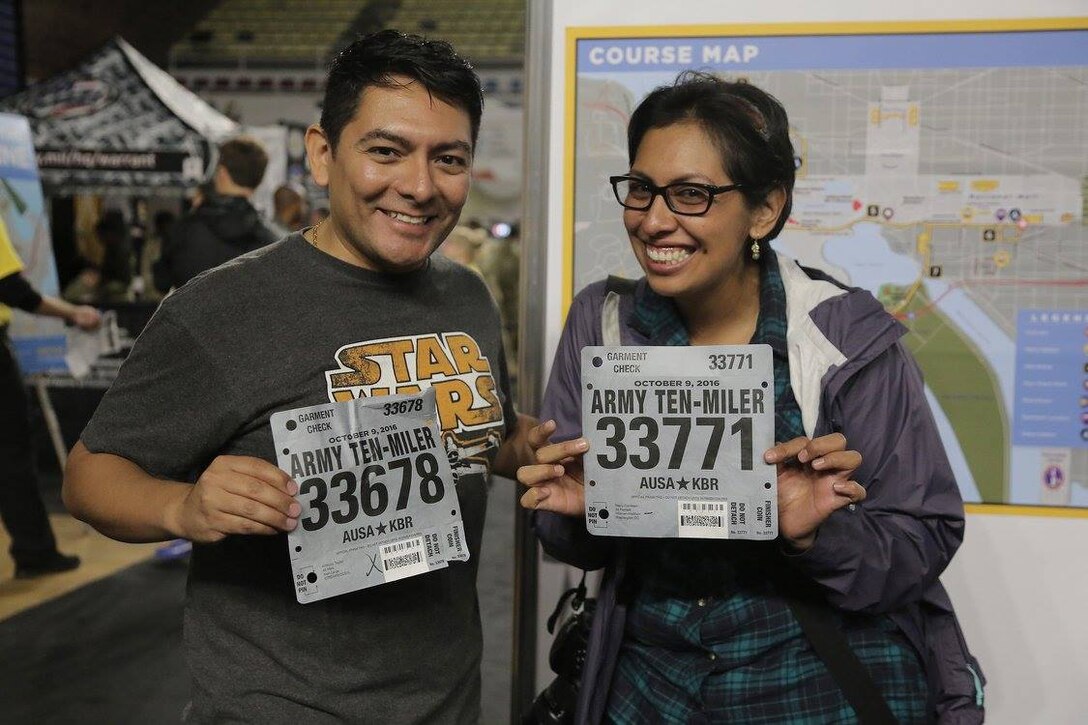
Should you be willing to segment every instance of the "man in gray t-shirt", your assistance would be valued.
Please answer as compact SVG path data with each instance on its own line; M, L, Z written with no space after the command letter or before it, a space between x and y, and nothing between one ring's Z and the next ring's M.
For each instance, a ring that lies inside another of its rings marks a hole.
M385 30L348 46L330 67L321 122L307 130L307 148L315 181L329 188L331 215L325 222L204 273L167 298L151 320L69 459L63 495L72 512L111 537L134 542L186 537L194 542L185 619L185 644L195 687L190 719L197 722L475 722L479 717L481 636L475 584L489 470L510 474L529 459L528 419L517 417L510 399L498 311L477 275L432 253L456 223L468 192L469 173L482 107L478 79L447 44ZM298 483L277 467L269 418L278 411L429 387L435 389L444 447L457 467L456 491L471 557L465 563L304 605L296 602L285 534L299 525Z

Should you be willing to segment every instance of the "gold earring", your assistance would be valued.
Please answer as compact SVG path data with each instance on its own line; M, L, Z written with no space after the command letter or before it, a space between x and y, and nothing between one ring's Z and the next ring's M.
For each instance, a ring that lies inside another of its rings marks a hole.
M751 257L753 261L759 261L761 254L760 247L758 239L753 238L752 243L750 248L751 252Z

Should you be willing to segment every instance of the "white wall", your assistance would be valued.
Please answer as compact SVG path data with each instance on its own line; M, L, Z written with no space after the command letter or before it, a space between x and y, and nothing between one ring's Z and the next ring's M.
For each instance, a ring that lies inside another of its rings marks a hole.
M951 594L972 651L979 658L988 679L987 694L988 722L1015 725L1030 723L1082 723L1088 721L1088 617L1083 606L1088 594L1088 561L1084 555L1088 538L1088 519L972 514L968 516L966 540L942 579Z

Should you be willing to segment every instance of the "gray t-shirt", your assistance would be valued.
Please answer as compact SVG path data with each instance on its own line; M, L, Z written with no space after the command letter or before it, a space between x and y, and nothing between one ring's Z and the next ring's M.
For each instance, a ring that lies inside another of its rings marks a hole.
M440 570L304 606L295 601L285 536L231 536L218 544L193 547L185 620L185 642L194 684L192 718L199 722L473 722L479 719L481 634L475 583L485 510L487 469L499 443L515 423L495 305L478 275L437 255L420 271L398 276L369 272L321 253L296 234L199 276L162 302L82 436L90 451L122 455L156 476L191 481L219 454L248 455L276 462L268 417L277 411L384 392L412 392L428 385L435 388L447 450L458 449L457 487L471 558Z

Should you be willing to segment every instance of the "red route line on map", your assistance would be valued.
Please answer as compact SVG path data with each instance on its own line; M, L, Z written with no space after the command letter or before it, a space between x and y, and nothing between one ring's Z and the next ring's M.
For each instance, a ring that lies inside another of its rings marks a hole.
M990 286L1017 286L1022 285L1045 286L1084 286L1088 285L1088 279L1052 280L1044 280L1024 278L996 279L986 279L979 278L975 279L965 279L956 284L968 285L972 285L976 284Z
M630 117L621 109L613 105L602 102L586 102L585 106L587 109L600 110L614 114L620 118L626 124Z
M1088 286L1088 279L1056 280L1008 279L999 280L986 279L967 279L950 283L947 289L938 296L919 309L909 313L902 312L893 314L897 320L916 319L932 312L934 307L947 295L954 290L975 285L994 286L1023 286L1027 285L1040 286L1080 287Z

